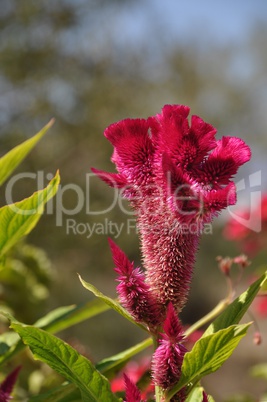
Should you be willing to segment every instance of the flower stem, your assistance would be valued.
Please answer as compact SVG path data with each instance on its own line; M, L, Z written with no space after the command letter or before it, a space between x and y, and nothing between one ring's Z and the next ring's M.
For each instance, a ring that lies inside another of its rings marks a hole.
M185 331L185 335L188 336L204 325L208 323L217 317L220 313L224 311L227 306L231 303L231 298L227 297L219 302L211 311L196 322Z
M155 384L155 402L161 402L162 400L162 391L160 386L159 388L159 386ZM157 349L158 345L158 338L155 336L153 336L153 342L154 352Z

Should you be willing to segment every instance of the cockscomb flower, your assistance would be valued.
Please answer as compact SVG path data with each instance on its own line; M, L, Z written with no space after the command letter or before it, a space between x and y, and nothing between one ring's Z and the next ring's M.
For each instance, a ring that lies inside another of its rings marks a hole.
M178 312L182 309L187 299L200 236L205 223L211 222L212 218L229 205L236 204L236 189L232 179L241 165L249 160L251 155L249 147L241 139L234 137L224 137L219 140L215 139L216 129L197 116L192 116L190 125L188 118L190 107L179 105L166 105L158 115L144 119L126 119L113 124L106 129L104 134L114 147L112 159L116 166L118 173L107 173L96 169L92 170L103 180L111 186L120 189L122 195L128 199L135 211L140 235L143 263L146 270L146 281L159 303L166 307L171 301Z
M148 286L145 282L145 274L138 268L134 268L133 262L130 262L126 256L118 246L109 238L109 242L115 266L115 272L119 274L118 278L119 284L117 287L117 291L119 296L119 299L124 308L135 318L137 322L144 322L149 326L151 330L159 324L161 315L160 309L156 301L150 291Z
M159 345L155 351L152 360L151 370L154 383L166 390L167 389L179 381L181 374L181 369L186 348L181 343L184 337L182 327L180 323L176 312L172 304L170 303L167 309L167 315L163 326L164 332L160 341ZM179 394L179 401L183 401L183 389Z

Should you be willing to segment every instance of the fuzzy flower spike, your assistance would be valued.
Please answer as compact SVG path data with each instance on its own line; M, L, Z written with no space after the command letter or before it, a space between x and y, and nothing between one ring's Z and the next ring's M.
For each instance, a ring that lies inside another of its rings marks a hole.
M152 374L155 384L166 390L179 381L181 374L181 369L186 349L181 343L184 340L182 327L175 310L172 304L170 303L167 309L167 315L163 326L164 332L161 336L159 345L153 355L151 368ZM174 397L181 402L185 400L185 390L183 389Z
M135 211L140 234L143 262L146 272L146 282L159 304L166 308L170 301L178 312L182 309L187 299L199 240L204 224L211 222L212 218L229 205L236 204L236 188L231 179L236 174L239 167L250 159L250 149L241 139L234 137L224 137L220 140L215 139L216 130L197 116L192 116L190 124L188 118L190 109L186 106L178 105L166 105L158 115L145 119L126 119L110 125L105 131L105 135L115 148L112 159L116 166L118 173L108 173L94 169L93 170L99 177L111 186L121 189L122 195L129 200Z
M142 402L141 398L141 394L137 387L129 378L125 373L124 375L124 379L126 391L126 398L125 402Z
M117 290L120 302L136 321L146 323L152 332L160 323L161 314L160 309L155 299L151 293L148 286L145 281L145 274L138 268L134 268L133 263L129 261L127 257L119 247L109 238L109 242L115 266L115 271L118 275L118 279L119 285L117 286Z

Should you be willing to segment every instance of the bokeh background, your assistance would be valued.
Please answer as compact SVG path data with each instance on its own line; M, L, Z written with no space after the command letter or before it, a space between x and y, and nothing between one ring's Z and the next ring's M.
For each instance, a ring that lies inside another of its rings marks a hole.
M238 194L239 206L250 206L249 175L260 171L262 182L260 190L266 189L267 113L267 2L263 0L210 1L138 0L59 0L55 2L26 0L1 0L0 15L0 129L1 155L35 133L54 116L56 123L47 135L15 173L40 172L45 178L59 169L62 177L60 197L56 198L27 242L44 249L52 263L53 279L45 303L29 312L29 306L17 308L16 315L33 321L51 309L63 305L82 303L92 296L82 288L77 277L77 272L110 296L115 296L115 277L107 240L110 234L76 234L68 229L68 219L73 218L77 224L104 224L106 220L119 224L125 223L131 216L121 210L117 202L111 209L114 191L88 175L92 166L105 170L114 171L110 159L112 148L103 136L103 131L110 123L126 117L145 117L159 113L164 103L188 104L193 112L218 128L218 136L235 135L244 138L252 148L253 160L241 169L236 181L245 179L246 189ZM214 222L212 235L204 236L200 247L191 297L183 315L184 324L190 324L207 312L225 294L226 286L216 264L215 256L239 254L238 245L223 239L222 228L230 212ZM117 353L145 336L112 312L107 313L73 328L60 336L80 342L95 361L112 354ZM235 353L232 360L217 374L210 376L205 382L208 391L220 402L235 392L248 391L252 386L246 369L254 362L267 356L266 339L258 349L252 346L252 334L246 347ZM140 264L138 237L134 230L127 231L126 225L116 241L135 263ZM13 190L14 201L29 195L36 189L37 182L30 178L16 181ZM83 191L85 199L81 205L73 186ZM254 379L256 394L266 386ZM5 188L0 201L5 204ZM107 209L109 212L89 213ZM80 211L74 214L70 211L76 208Z

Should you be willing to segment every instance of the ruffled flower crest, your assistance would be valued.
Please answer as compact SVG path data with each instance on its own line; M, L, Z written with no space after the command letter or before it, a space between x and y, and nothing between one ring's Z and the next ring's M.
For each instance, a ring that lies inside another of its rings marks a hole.
M144 119L126 119L111 125L105 130L105 137L115 146L112 160L116 165L118 173L108 173L94 169L96 174L109 185L120 189L123 196L129 199L136 213L141 242L143 265L146 270L145 283L159 304L166 307L171 301L178 312L182 309L187 299L200 236L206 223L210 222L220 211L236 202L236 189L232 179L240 166L249 160L251 155L249 147L241 139L234 137L224 137L220 140L215 139L216 129L197 116L192 116L189 124L189 107L181 105L165 105L160 114Z

